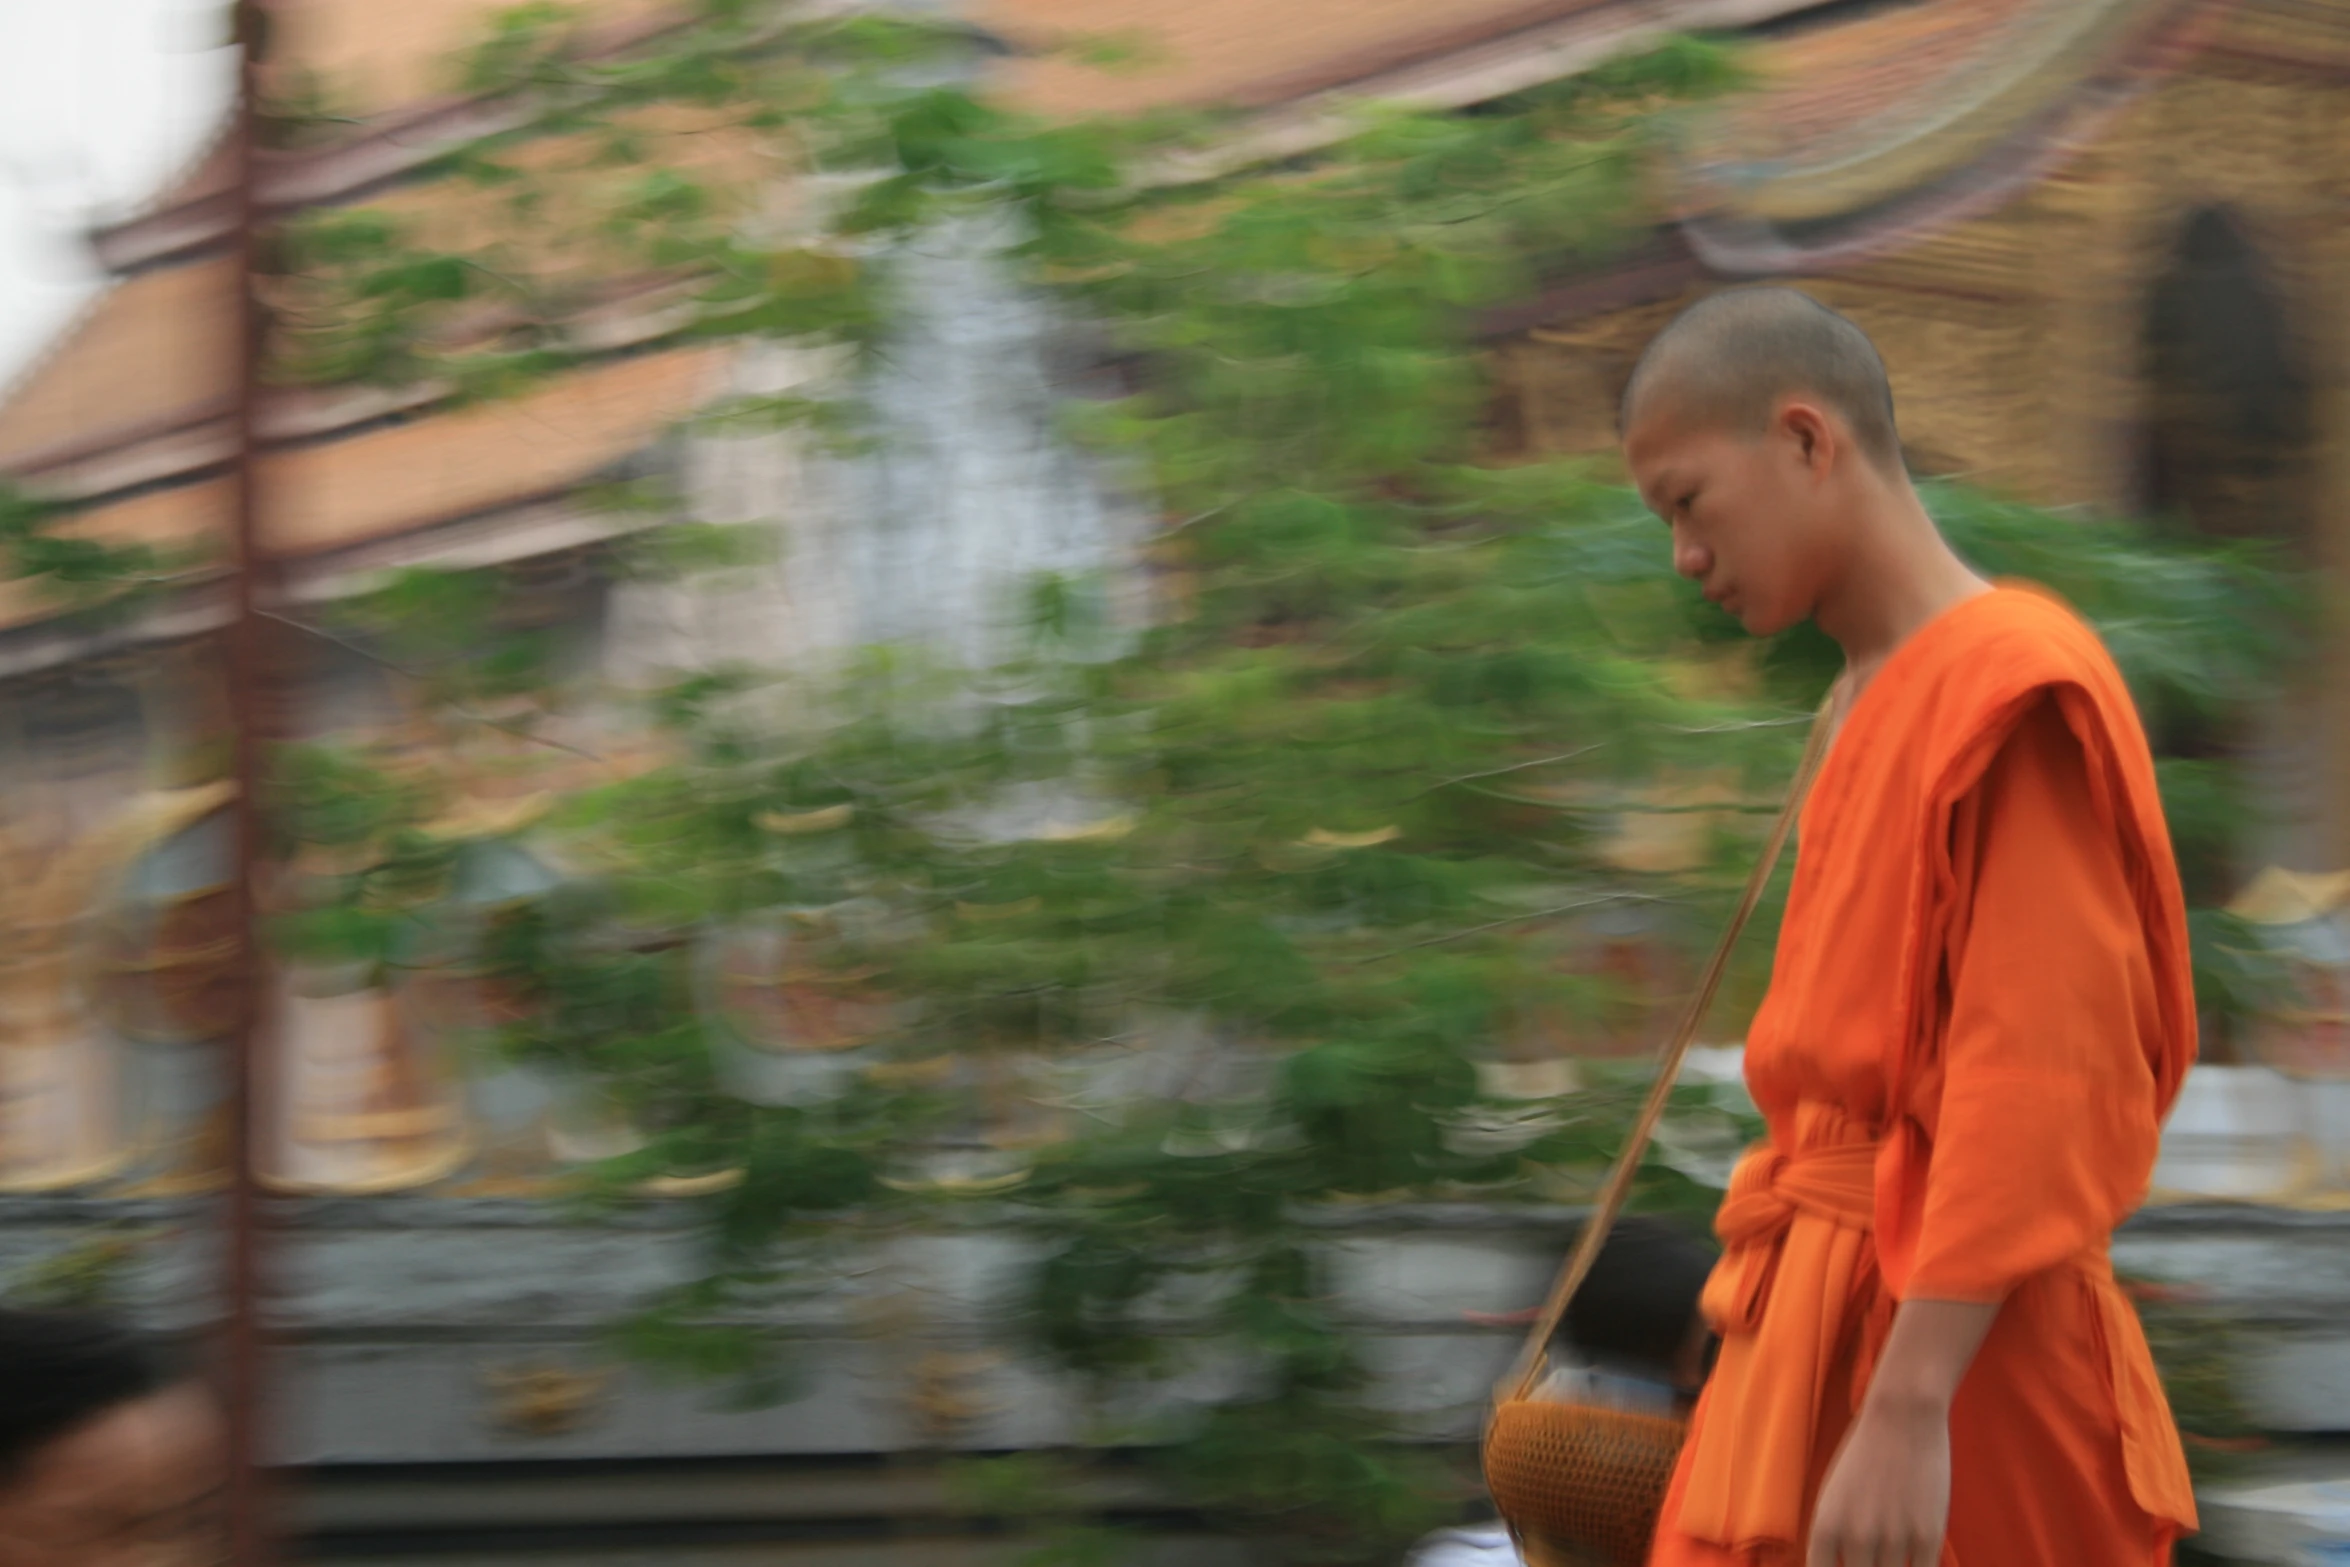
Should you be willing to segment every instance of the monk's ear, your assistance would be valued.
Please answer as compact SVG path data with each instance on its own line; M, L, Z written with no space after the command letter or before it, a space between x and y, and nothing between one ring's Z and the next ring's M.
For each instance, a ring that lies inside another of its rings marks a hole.
M1777 432L1788 440L1814 477L1824 477L1833 470L1841 453L1841 432L1818 404L1791 398L1780 405L1776 418Z

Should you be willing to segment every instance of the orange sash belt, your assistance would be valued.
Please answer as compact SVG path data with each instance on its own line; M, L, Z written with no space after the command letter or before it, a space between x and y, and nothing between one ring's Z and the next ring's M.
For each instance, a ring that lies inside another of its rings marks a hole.
M1850 1124L1818 1127L1838 1138L1788 1155L1762 1144L1738 1164L1715 1225L1726 1252L1705 1286L1701 1307L1723 1340L1693 1441L1678 1527L1693 1536L1730 1548L1799 1541L1824 1388L1861 1289L1876 1292L1871 1254L1878 1143Z

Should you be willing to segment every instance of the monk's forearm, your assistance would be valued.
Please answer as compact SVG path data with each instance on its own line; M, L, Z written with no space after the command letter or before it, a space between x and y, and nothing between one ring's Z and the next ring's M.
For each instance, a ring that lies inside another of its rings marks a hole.
M1854 1423L1829 1469L1818 1498L1805 1555L1806 1567L1853 1567L1857 1564L1924 1564L1942 1560L1949 1515L1952 1466L1951 1411L1957 1390L1999 1310L1996 1304L1914 1299L1900 1303Z
M1866 1392L1865 1405L1883 1416L1945 1419L1958 1387L1998 1312L1999 1304L1911 1299L1900 1304Z

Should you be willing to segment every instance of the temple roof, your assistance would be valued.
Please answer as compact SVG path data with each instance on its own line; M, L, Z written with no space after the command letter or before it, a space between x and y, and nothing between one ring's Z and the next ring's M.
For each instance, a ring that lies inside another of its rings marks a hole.
M2053 165L2115 105L2203 43L2221 0L1896 0L1860 8L1800 0L1373 0L974 0L972 19L1010 41L1019 53L997 66L1005 91L1032 109L1072 113L1222 106L1274 116L1346 92L1422 92L1435 71L1464 77L1424 103L1471 102L1570 71L1661 28L1775 26L1752 50L1757 86L1697 118L1683 148L1678 217L1661 246L1628 259L1648 294L1698 276L1823 270L1891 249L1999 200ZM82 525L136 536L187 537L216 515L203 483L156 488L219 458L186 433L219 422L230 372L227 262L217 256L217 216L195 215L227 170L217 149L198 160L145 217L149 262L102 295L0 401L0 471L55 482L88 453L129 452L102 483L72 470L70 493L107 496L128 476L148 492L86 512ZM423 413L395 428L326 426L269 460L274 482L291 487L283 549L315 552L550 492L654 440L708 382L701 354L626 359L584 370L510 407ZM449 57L507 6L497 0L288 0L280 5L281 57L316 72L326 103L366 121L353 146L400 136L456 101ZM388 196L442 226L468 224L469 201L446 187L408 186ZM659 24L665 0L594 0L587 20L623 32ZM1625 291L1602 280L1574 285L1595 309ZM1085 44L1126 48L1123 66L1086 55Z
M98 237L152 224L168 239L100 294L0 395L0 471L83 507L68 526L119 542L186 543L225 527L230 488L213 475L232 452L236 262L224 250L220 225L232 163L215 140L142 213ZM659 439L711 386L712 350L622 357L571 371L531 396L492 407L438 409L433 389L307 388L271 392L264 427L298 442L264 460L277 548L294 555L331 550L546 496L601 471ZM358 139L397 134L424 108L453 100L455 54L485 31L507 0L412 0L389 10L372 0L295 0L275 8L280 64L319 83L323 107L362 121ZM420 244L464 247L516 228L496 192L459 183L396 185L371 203L414 222ZM574 293L626 315L629 289L595 290L596 249L579 243L538 258L508 258L507 273L574 274ZM663 0L600 0L574 9L599 39L672 13ZM687 137L697 177L722 181L745 163L741 137L715 133ZM595 169L582 136L527 145L512 156L544 165L561 157L609 182L625 174ZM0 582L0 627L41 619L40 599Z
M562 493L658 440L707 396L724 350L698 347L625 358L569 374L526 396L447 412L326 443L275 452L263 461L265 539L280 553L297 556L341 547L405 529L429 526L518 501Z
M347 200L417 172L451 147L510 128L522 118L499 94L478 92L464 84L466 58L518 9L510 0L413 0L390 10L372 0L283 0L272 8L273 49L266 86L288 124L310 123L298 145L260 149L255 179L266 204L293 207ZM118 274L226 246L232 222L229 126L225 123L189 166L137 211L94 228L90 239L101 265ZM619 55L678 23L688 12L686 0L566 0L550 17L590 57Z
M1245 0L980 0L974 18L1032 53L1003 70L1005 91L1026 106L1050 113L1115 113L1165 107L1265 107L1574 16L1615 10L1608 0L1286 0L1277 6ZM1100 52L1126 56L1094 64Z
M220 252L230 160L216 143L141 214L100 234L101 251L137 261L0 399L0 470L91 502L82 525L142 537L180 537L213 518L203 485L172 482L220 461L233 365L232 265ZM1299 0L1278 12L1217 0L984 0L978 19L1033 52L1003 64L1007 88L1034 108L1127 110L1146 105L1266 105L1375 79L1399 66L1556 36L1557 26L1591 27L1597 47L1626 25L1612 0ZM267 178L301 177L300 166L338 160L462 99L452 57L485 31L506 0L410 0L388 10L375 0L291 0L275 8L275 60L284 84L314 84L319 106L362 123L319 156L273 154ZM394 186L372 203L420 219L424 242L454 244L502 221L483 192L439 184ZM272 462L282 473L307 472L349 444L354 465L387 440L383 432L336 434L336 421L368 417L367 400L309 396L313 408L348 412L309 420L301 461ZM412 469L384 485L366 485L367 534L431 523L444 508ZM435 442L463 449L482 414L418 412L395 442L436 461ZM662 0L598 0L579 10L600 38L654 25L676 9ZM1819 0L1674 0L1639 26L1693 25L1726 5L1738 14L1779 14ZM600 388L637 387L649 400L633 424L648 441L682 409L634 372L582 372ZM1081 39L1134 42L1141 62L1132 70L1092 67L1050 46ZM731 155L726 136L692 142L705 161ZM107 503L126 483L145 487L135 500ZM559 261L585 266L594 259L567 252Z
M1771 32L1750 47L1755 86L1691 118L1675 181L1673 214L1700 269L1718 276L1818 271L1868 258L1995 205L2060 163L2120 104L2208 42L2228 0L1866 0L1835 5L1651 6L1641 16L1664 29ZM1625 48L1637 39L1630 8L1610 0L1298 0L1276 7L1226 0L983 0L974 14L1025 52L1001 71L1016 100L1049 112L1085 113L1168 107L1267 110L1326 93L1405 93L1436 67L1491 78L1483 97L1533 84L1507 71L1512 56L1533 58L1566 36ZM1551 76L1583 67L1587 54L1561 55ZM1473 102L1476 89L1440 101Z
M461 63L470 49L485 40L504 14L517 10L511 0L273 0L274 53L315 76L332 111L364 120L408 109L461 91ZM561 8L569 21L590 28L624 26L679 12L678 0L570 0Z
M559 497L655 443L709 394L724 351L702 347L629 357L580 371L514 400L474 406L271 453L261 460L263 538L279 555L298 560L532 501ZM69 519L70 530L118 543L186 546L224 538L234 492L228 479L205 477L90 508ZM23 583L0 582L0 627L27 624L53 611Z
M1795 29L1755 50L1756 87L1701 118L1683 149L1679 200L1692 247L1716 271L1744 274L1822 270L1897 248L1923 233L1990 207L2046 172L2084 141L2111 110L2182 62L2204 40L2223 7L2208 0L1913 0Z
M81 453L104 449L180 426L224 408L233 379L235 259L224 256L132 276L97 297L0 400L0 471L26 473Z

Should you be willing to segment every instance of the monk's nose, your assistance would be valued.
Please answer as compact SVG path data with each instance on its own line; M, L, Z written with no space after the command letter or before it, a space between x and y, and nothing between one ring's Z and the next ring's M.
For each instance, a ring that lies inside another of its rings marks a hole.
M1692 580L1700 580L1710 572L1713 562L1711 551L1702 545L1685 537L1676 530L1674 546L1674 565L1677 573Z

